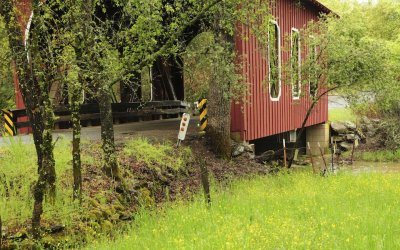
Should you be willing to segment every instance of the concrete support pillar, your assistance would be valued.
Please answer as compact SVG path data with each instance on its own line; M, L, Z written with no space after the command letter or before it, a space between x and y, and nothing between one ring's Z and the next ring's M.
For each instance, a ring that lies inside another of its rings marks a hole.
M321 124L308 127L306 131L306 142L310 142L311 151L312 155L320 155L320 152L318 146L318 141L323 149L324 149L325 153L329 153L329 125L330 124L326 123L325 124ZM310 154L309 150L307 148L307 154Z

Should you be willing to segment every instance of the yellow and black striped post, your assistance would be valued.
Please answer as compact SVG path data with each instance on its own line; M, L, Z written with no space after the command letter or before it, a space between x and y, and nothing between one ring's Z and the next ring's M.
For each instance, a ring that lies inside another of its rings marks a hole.
M0 110L2 111L4 118L4 129L5 131L4 135L7 136L14 136L18 133L16 133L16 128L14 124L13 114L10 110L4 109Z
M208 121L207 120L207 111L208 113L207 104L207 99L201 99L198 104L197 106L200 112L200 123L199 125L200 131L204 131L206 129Z

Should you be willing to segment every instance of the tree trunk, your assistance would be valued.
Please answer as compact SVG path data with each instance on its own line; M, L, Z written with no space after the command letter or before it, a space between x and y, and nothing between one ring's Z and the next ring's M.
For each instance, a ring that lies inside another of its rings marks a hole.
M28 53L25 48L23 41L23 35L19 25L17 16L13 8L13 1L1 1L0 6L0 13L5 19L7 28L9 35L9 42L12 53L17 76L18 78L23 99L32 129L37 156L38 174L39 176L34 188L34 206L32 216L32 230L35 238L40 237L40 222L43 209L43 202L44 196L48 191L51 195L51 199L55 194L55 182L56 178L54 165L53 146L51 130L53 126L53 112L49 96L47 91L43 91L45 85L41 85L35 77L34 69L28 59ZM42 55L36 55L39 57Z
M226 93L229 93L229 88L222 86L225 84L214 81L217 80L214 78L210 83L209 90L207 106L208 106L208 123L206 131L208 138L216 154L224 158L229 159L231 156L231 149L230 126L231 122L230 118L230 99L228 98Z
M221 26L220 21L223 9L223 8L216 13L214 22L215 42L216 50L215 48L214 64L213 73L209 85L208 102L208 123L206 131L207 135L215 153L220 156L227 159L231 159L231 140L230 136L231 122L231 102L230 98L231 94L230 88L231 82L230 76L225 76L228 74L235 73L230 70L225 70L232 67L230 53L231 55L232 45L227 35Z
M81 150L80 146L81 138L80 110L80 106L73 103L80 100L76 100L77 96L75 94L72 99L71 107L71 111L73 130L72 148L73 164L73 176L74 180L73 191L73 196L74 200L78 199L81 204L82 198L82 184L81 161Z
M111 94L108 88L102 87L99 92L98 100L99 104L101 124L101 132L103 155L103 169L108 176L118 181L121 181L116 153L114 137L113 121L111 100L112 100Z

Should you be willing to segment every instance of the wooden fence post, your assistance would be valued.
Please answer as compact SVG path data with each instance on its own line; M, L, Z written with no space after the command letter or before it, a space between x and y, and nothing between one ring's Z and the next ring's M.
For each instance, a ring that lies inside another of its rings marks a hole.
M211 203L210 186L208 172L208 171L205 160L200 160L200 167L201 173L200 171L201 177L201 179L205 197L205 200L208 207L211 207Z
M333 137L331 137L331 170L333 174L334 170L334 155L336 151L334 144Z
M313 170L313 173L316 174L317 172L315 167L314 160L313 158L311 149L310 144L311 143L307 142L307 146L310 153L310 158Z
M323 174L324 175L326 174L327 170L327 164L324 154L323 150L319 142L318 141L318 145L321 156L323 160L324 165Z
M283 143L284 157L284 167L287 168L287 159L286 144L285 139L283 139Z
M352 151L351 158L351 164L353 164L354 154L356 146L359 146L355 144L358 144L358 139L355 139L353 143Z

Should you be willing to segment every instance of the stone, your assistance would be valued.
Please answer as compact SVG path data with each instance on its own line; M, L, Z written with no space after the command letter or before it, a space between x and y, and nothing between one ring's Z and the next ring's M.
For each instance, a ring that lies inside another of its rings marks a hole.
M53 225L55 226L51 226L48 230L48 232L52 234L61 232L65 229L65 225Z
M343 142L339 144L340 148L344 151L347 151L352 150L353 144L345 142Z
M260 155L255 157L255 161L256 160L261 163L267 162L271 162L273 159L274 161L275 153L273 150L269 150L265 152Z
M254 153L254 144L250 144L246 142L242 144L244 147L246 152L253 153Z
M245 151L245 146L241 145L243 144L239 144L235 146L234 147L232 152L232 156L235 157L242 155Z
M129 215L120 215L120 220L123 221L129 221L133 220L133 216Z
M344 125L348 130L352 131L356 131L357 127L356 124L350 121L346 121L345 123L344 121Z
M360 139L357 135L353 134L346 134L345 136L346 140L352 142L356 140L356 139Z
M344 136L339 136L341 135L337 136L332 136L333 142L338 142L336 143L343 142L345 140Z
M331 125L332 130L337 133L340 134L346 134L348 131L347 127L343 124L345 123L337 122L332 122Z
M361 118L361 124L366 124L364 125L371 124L371 121L368 117L364 116Z

